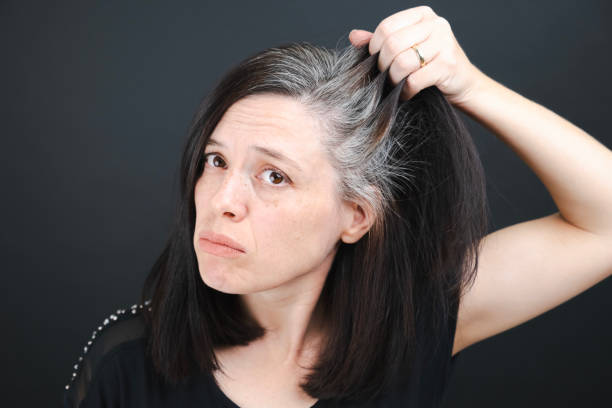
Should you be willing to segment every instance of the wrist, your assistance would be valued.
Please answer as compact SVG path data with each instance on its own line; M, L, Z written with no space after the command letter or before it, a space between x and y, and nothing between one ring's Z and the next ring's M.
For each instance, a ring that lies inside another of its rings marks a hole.
M467 113L471 112L484 97L490 93L497 83L491 78L478 69L475 65L470 64L469 67L471 81L469 86L467 86L463 93L452 99L451 103L463 111Z

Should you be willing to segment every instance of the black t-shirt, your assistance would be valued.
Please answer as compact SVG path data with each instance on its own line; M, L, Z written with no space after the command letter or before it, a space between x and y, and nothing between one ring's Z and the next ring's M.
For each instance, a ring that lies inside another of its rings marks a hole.
M212 374L202 374L189 379L180 385L172 386L162 383L154 372L152 364L146 356L146 333L142 310L148 307L148 303L117 310L107 318L96 328L73 367L74 371L63 393L63 408L112 408L202 407L240 408L225 395L217 385ZM435 348L424 345L419 353L407 383L390 393L382 396L367 407L439 407L452 370L460 353L451 358L456 322L456 313L440 335L439 346ZM331 401L319 400L311 408L336 407Z

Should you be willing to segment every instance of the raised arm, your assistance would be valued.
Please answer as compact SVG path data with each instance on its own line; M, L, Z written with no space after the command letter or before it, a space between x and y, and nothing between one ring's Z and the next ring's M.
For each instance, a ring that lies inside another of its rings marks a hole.
M478 71L478 82L457 106L493 132L513 150L534 172L546 187L560 212L548 216L510 226L494 232L484 239L477 281L464 297L459 312L458 329L455 339L454 353L478 341L517 325L555 307L594 285L612 274L612 152L584 131L548 109L520 95Z
M390 77L395 84L409 74L403 94L408 99L425 87L436 85L447 97L450 102L489 129L511 148L534 172L547 188L559 210L554 214L510 226L491 233L482 240L477 276L472 287L464 294L460 305L453 354L472 344L522 323L566 301L612 274L612 152L584 131L553 112L509 89L487 76L471 64L452 33L449 23L425 5L395 13L382 21L373 33L357 29L349 35L354 45L369 43L370 54L380 51L379 68L383 70L390 66Z

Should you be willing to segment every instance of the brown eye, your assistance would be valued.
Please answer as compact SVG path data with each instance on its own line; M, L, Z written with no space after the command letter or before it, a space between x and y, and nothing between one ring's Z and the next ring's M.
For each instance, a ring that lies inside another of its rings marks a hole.
M220 167L216 164L222 163L220 165L221 167L225 166L225 162L217 155L213 153L208 153L205 158L206 162L207 163L213 167ZM209 158L213 157L212 163L212 165L209 159Z
M278 185L282 184L283 181L285 181L285 176L281 173L272 169L265 169L264 172L269 172L267 177L263 177L266 179L272 183L270 184Z

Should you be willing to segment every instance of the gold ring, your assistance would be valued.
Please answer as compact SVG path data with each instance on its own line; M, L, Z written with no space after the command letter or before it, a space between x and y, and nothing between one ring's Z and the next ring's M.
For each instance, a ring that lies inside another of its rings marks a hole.
M420 67L422 67L427 64L426 63L424 59L417 48L416 45L414 45L410 48L414 49L419 59L420 63Z

